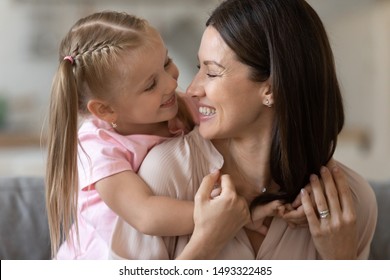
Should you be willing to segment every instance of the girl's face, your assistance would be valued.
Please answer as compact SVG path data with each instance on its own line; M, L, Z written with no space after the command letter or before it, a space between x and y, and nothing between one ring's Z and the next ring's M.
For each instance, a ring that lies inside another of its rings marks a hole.
M200 122L199 126L199 130L202 136L207 139L229 138L242 137L249 133L258 133L261 128L262 124L266 120L262 116L265 109L263 102L264 94L268 91L269 87L267 82L262 83L253 81L249 79L250 73L250 68L246 65L238 61L234 53L223 40L217 30L214 27L208 26L205 31L202 38L198 54L199 64L199 70L187 90L187 94L197 97L197 102Z
M147 43L135 50L132 50L128 56L123 57L123 61L120 63L124 68L117 81L119 87L116 87L117 91L113 100L110 105L116 115L117 130L122 134L139 133L148 133L148 124L152 128L154 124L163 122L172 119L176 116L178 109L177 97L175 91L177 87L177 81L179 73L176 66L169 57L165 46L159 34L153 28L148 34Z

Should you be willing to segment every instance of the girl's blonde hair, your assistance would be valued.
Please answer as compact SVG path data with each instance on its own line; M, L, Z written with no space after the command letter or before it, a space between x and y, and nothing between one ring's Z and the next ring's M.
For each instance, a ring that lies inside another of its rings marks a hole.
M75 241L69 233L71 226L75 223L78 240L77 210L78 188L77 153L78 149L78 116L88 114L87 103L90 98L98 98L107 99L115 86L115 76L119 75L120 56L125 53L138 48L143 42L143 36L151 28L146 21L125 13L111 12L99 12L81 19L72 27L60 44L59 57L59 66L53 82L51 94L48 130L48 151L46 171L46 202L53 258L57 253L60 244L65 240Z

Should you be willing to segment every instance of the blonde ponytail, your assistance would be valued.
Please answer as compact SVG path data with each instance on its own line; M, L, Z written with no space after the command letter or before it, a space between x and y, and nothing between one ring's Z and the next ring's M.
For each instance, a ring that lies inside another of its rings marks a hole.
M55 256L60 245L63 241L69 237L69 231L74 221L78 229L77 220L78 179L77 164L77 158L78 102L77 85L73 73L71 62L65 60L60 63L59 68L53 82L50 104L48 135L48 151L46 171L46 201L53 257Z

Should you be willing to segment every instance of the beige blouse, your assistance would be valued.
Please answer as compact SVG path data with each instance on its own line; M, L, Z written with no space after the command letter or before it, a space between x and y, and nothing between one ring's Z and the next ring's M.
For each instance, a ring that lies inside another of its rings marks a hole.
M204 176L217 169L221 168L223 164L223 158L209 140L202 139L196 127L192 132L186 135L166 141L152 149L143 161L139 174L153 190L155 194L168 196L184 200L193 200L196 192ZM256 256L253 251L251 244L244 230L240 231L226 246L218 255L217 259L298 259L319 259L308 228L290 229L284 220L274 217L267 234ZM113 232L109 258L116 259L175 259L182 251L191 236L167 237L150 236L140 233L125 222L119 218ZM373 191L368 183L358 174L342 164L337 164L345 171L352 191L357 213L357 223L359 243L358 254L359 259L367 259L376 224L377 214L377 205Z

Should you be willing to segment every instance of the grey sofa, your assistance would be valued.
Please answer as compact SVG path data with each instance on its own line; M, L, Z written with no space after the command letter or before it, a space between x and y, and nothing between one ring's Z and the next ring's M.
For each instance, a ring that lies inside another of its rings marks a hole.
M0 259L13 259L18 260L37 259L50 259L50 241L45 206L44 183L44 179L40 177L6 177L0 179Z
M0 259L22 259L26 260L31 259L50 259L50 244L44 199L44 183L43 178L37 177L5 177L0 179ZM378 205L378 218L377 227L371 247L370 259L390 260L390 182L371 182L377 197Z

